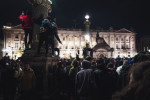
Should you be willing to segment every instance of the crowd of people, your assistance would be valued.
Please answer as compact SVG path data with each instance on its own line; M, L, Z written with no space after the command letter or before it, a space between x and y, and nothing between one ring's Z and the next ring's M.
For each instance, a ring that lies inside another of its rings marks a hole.
M31 91L35 88L35 84L36 78L34 72L28 63L21 64L23 63L19 60L14 61L13 59L9 59L9 56L7 56L3 57L0 61L0 93L2 96L4 100L14 100L17 94L22 93L24 95L26 95L30 94Z
M96 59L89 57L84 58L86 59L79 59L75 58L71 60L72 59L59 59L54 65L49 67L49 86L51 90L57 91L57 95L54 96L54 100L60 100L62 96L66 97L66 100L150 100L149 92L150 94L150 79L149 81L150 73L150 66L149 68L150 63L149 59L144 59L137 62L136 63L135 58L100 58ZM19 60L15 61L11 60L7 57L4 57L0 62L0 95L4 97L4 100L14 100L17 94L22 94L24 100L27 98L24 97L29 97L33 95L33 91L37 86L37 81L36 70L32 69L28 63L23 63Z

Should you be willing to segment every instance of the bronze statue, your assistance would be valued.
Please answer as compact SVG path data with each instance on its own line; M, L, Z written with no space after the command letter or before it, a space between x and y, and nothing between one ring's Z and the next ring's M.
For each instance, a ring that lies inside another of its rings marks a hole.
M44 42L45 42L46 54L47 56L49 48L51 45L52 55L53 57L54 55L54 49L58 50L55 48L54 47L55 43L54 38L55 36L56 38L59 42L60 44L61 42L58 35L57 27L56 22L55 24L52 20L48 19L44 19L42 22L41 29L41 33L39 35L39 43L38 50L38 54L40 54L40 50L43 43ZM59 55L59 50L58 53Z

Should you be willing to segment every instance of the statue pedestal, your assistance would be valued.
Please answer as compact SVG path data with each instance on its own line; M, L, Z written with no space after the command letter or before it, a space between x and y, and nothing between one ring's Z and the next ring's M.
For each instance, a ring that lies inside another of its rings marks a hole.
M28 56L23 56L22 58L22 62L25 63L29 63L31 67L34 71L36 76L36 88L41 90L39 91L42 92L43 96L44 94L43 98L48 98L49 94L52 90L50 87L53 87L48 85L50 85L49 81L50 75L51 74L49 70L51 70L49 69L53 67L57 64L57 60L60 58L56 57L52 57L38 56L39 57L30 56L32 57Z

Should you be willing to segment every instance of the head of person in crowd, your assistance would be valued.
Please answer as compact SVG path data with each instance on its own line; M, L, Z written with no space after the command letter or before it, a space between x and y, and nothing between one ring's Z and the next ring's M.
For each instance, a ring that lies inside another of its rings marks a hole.
M73 60L72 64L74 67L78 67L79 65L78 61L77 60Z
M144 52L141 52L139 53L134 57L133 62L136 63L137 63L150 60L150 57L145 54Z
M112 63L108 63L107 66L108 69L114 69L114 64Z
M62 61L58 61L58 65L57 63L58 67L58 68L62 68Z
M91 64L91 68L94 69L96 68L96 61L92 60Z
M123 65L128 65L128 60L124 60L123 63Z
M150 61L145 61L147 62L138 63L131 67L133 68L130 69L129 76L130 78L129 85L122 90L122 91L117 93L114 95L113 96L112 100L150 100L150 95L149 97L150 89Z
M16 67L15 65L16 70L20 70L21 66L20 67L20 63L16 63Z
M97 64L97 68L100 69L105 69L106 68L104 63L104 59L100 58L99 59L98 58L96 62Z
M82 67L83 69L87 69L91 68L91 63L87 60L83 60L82 63Z
M29 63L25 63L24 69L26 70L30 70L30 64Z

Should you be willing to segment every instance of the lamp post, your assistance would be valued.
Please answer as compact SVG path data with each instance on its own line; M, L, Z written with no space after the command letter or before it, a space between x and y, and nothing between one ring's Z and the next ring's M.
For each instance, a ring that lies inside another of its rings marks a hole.
M86 19L84 23L85 25L85 37L86 43L88 43L90 39L89 33L90 29L90 24L91 24L89 20L90 16L87 14L86 16L85 14L85 19Z

